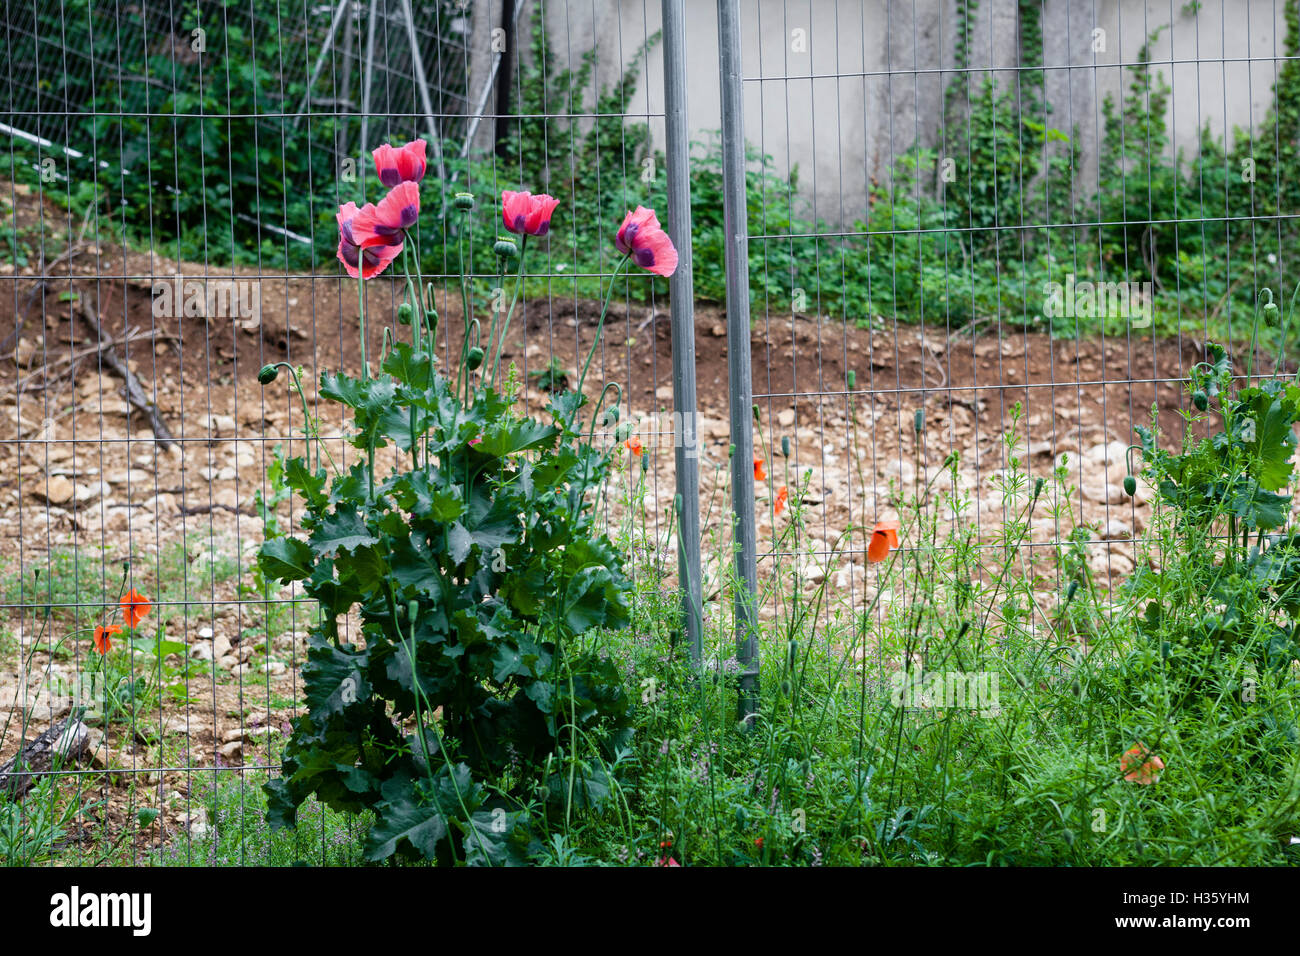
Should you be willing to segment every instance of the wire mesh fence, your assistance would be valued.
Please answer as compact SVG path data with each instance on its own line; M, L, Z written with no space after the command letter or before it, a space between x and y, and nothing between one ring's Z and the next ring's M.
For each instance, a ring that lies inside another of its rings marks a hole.
M1132 573L1156 495L1144 482L1126 495L1134 426L1158 424L1170 448L1185 432L1183 383L1208 341L1263 340L1261 370L1281 354L1281 331L1254 325L1264 288L1281 296L1296 242L1300 16L1294 3L1020 0L927 3L766 0L680 5L675 51L689 111L675 114L666 98L674 77L659 3L501 0L251 0L171 4L31 1L6 5L0 215L0 344L5 414L0 659L0 764L30 755L0 809L37 838L8 843L11 860L155 863L355 862L359 821L314 806L290 839L265 834L260 781L280 771L278 752L300 707L308 608L300 590L267 580L255 558L265 538L297 529L302 510L285 488L283 463L317 442L345 469L357 460L342 417L319 394L322 372L360 367L357 286L339 270L338 208L379 198L369 150L423 136L443 195L414 238L415 255L434 290L443 357L458 355L465 312L498 312L511 287L495 255L502 190L544 190L560 200L554 231L531 250L516 332L506 352L529 410L576 383L589 347L600 353L593 381L617 381L637 449L603 507L609 526L625 529L632 573L701 589L702 656L742 671L742 713L757 695L761 624L808 595L825 622L879 608L878 554L911 499L938 528L968 528L972 548L997 549L1045 477L1051 508L1025 518L1025 543L1043 558L1035 573L1059 596L1081 575L1114 585ZM626 210L676 204L695 220L670 311L666 280L620 270L614 234ZM372 282L360 332L372 357L399 333L400 284ZM277 361L302 368L304 394L261 388L258 370ZM43 750L82 755L50 769L24 749L52 730ZM614 304L601 338L596 326L606 290ZM453 204L458 190L477 197L469 212Z
M345 2L327 5L258 0L252 3L150 4L27 3L6 5L5 22L4 304L8 470L2 764L51 727L55 750L85 758L11 778L15 828L33 827L29 858L131 863L282 862L300 855L344 862L348 850L327 842L336 818L321 814L284 848L265 841L256 796L298 708L307 613L297 590L272 586L257 569L256 551L269 529L294 530L301 515L284 488L282 462L304 452L303 410L321 420L323 448L345 469L357 454L315 385L325 370L357 368L357 286L336 266L338 205L376 199L370 149L423 136L446 195L433 228L415 237L441 319L441 350L458 351L463 304L454 282L463 260L472 288L468 307L489 315L508 286L491 251L501 223L498 199L503 189L547 191L560 200L554 235L533 252L515 335L503 358L516 367L522 402L536 408L575 380L615 265L614 232L626 209L664 197L662 90L648 89L641 72L658 43L657 25L641 10L610 14L593 4ZM672 495L671 434L660 444L653 414L668 381L666 283L624 273L612 295L614 305L593 378L622 380L628 413L647 422L644 526L657 529ZM372 357L395 331L400 288L375 280L366 295ZM259 386L258 370L274 361L302 368L303 398ZM138 594L148 611L133 634L98 630L126 624L119 602ZM444 204L460 189L478 197L469 214ZM69 737L70 714L87 730Z

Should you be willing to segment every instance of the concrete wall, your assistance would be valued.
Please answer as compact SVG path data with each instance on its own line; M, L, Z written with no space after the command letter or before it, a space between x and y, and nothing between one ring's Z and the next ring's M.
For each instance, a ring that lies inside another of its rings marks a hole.
M747 140L772 157L778 172L798 171L805 211L833 222L850 223L864 215L871 180L886 182L895 159L917 141L944 154L943 92L954 75L955 0L742 0ZM1068 133L1077 127L1083 185L1094 183L1103 98L1109 93L1119 99L1130 78L1127 70L1149 33L1164 26L1150 53L1156 69L1172 87L1168 123L1174 146L1194 154L1203 126L1219 134L1258 125L1268 110L1285 36L1284 0L1203 0L1199 14L1184 13L1184 0L1043 0L1042 27L1047 98L1054 108L1048 124ZM641 43L660 26L660 0L550 0L545 5L547 30L561 59L576 63L584 51L596 47L600 83L612 83ZM716 6L713 0L687 0L690 125L700 140L719 127ZM1020 59L1017 0L982 0L971 27L969 63L1014 91ZM630 112L653 113L663 111L661 50L654 50ZM500 0L479 0L477 30L499 22ZM533 0L524 0L521 33L525 33ZM662 122L650 120L655 137L662 143Z

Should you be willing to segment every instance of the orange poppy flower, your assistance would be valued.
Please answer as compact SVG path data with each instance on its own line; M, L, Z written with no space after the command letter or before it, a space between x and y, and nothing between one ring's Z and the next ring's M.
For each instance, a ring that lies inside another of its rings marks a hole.
M96 650L102 655L107 653L112 648L111 637L121 632L121 627L117 625L110 625L106 626L97 626L94 630L93 639Z
M124 621L127 627L136 628L141 620L150 613L152 605L148 598L140 594L132 588L120 601Z
M1121 770L1126 781L1146 785L1152 784L1158 781L1160 772L1165 766L1160 757L1150 753L1143 743L1139 742L1120 757Z
M766 480L767 476L764 470L764 459L754 456L754 472L755 480L761 481Z
M644 451L642 444L637 438L630 438L623 443L627 449L634 455L638 457L642 456Z
M869 562L876 563L885 560L891 549L899 548L898 530L900 526L899 521L879 521L875 527L868 548L867 554Z
M778 491L775 501L775 513L778 517L783 511L786 506L788 499L788 487L783 485Z

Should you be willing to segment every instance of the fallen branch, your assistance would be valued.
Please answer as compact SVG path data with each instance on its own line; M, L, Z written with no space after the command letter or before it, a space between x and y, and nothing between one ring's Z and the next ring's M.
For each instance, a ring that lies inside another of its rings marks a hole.
M160 446L165 450L176 444L175 439L163 421L155 404L148 399L135 376L126 364L118 358L111 342L101 353L105 364L124 380L127 401L147 417ZM95 332L97 341L102 344L108 339L91 307L87 304L86 297L78 295L76 308L84 322Z
M84 755L89 750L90 734L86 726L74 715L55 725L25 744L14 758L0 766L0 792L14 799L20 798L36 784L36 776L54 770L56 761L61 765L74 761Z
M146 331L131 328L120 341L111 337L103 339L98 345L84 348L46 363L41 369L33 372L18 383L20 392L41 376L48 376L49 372L62 365L76 362L83 358L101 353L118 344L124 345L139 341L159 341L176 340L178 336L155 329Z

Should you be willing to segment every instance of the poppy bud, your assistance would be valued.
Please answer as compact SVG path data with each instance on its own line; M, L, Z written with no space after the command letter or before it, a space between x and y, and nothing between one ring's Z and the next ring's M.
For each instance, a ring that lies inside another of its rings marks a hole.
M625 423L618 426L615 431L614 436L616 442L622 442L628 439L632 431L631 423Z
M1123 486L1125 492L1129 497L1133 497L1135 494L1137 486L1135 477L1131 474L1124 477Z
M1032 498L1037 499L1040 495L1045 483L1045 478L1039 477L1036 481Z
M729 458L734 457L735 453L735 445L733 442L729 447Z
M1074 598L1079 588L1079 581L1071 581L1067 589L1066 596L1066 602L1067 606Z
M412 600L408 602L407 609L407 615L409 620L414 621L418 615L419 605L417 601Z
M457 192L453 198L453 204L455 208L466 211L473 210L475 203L473 194L466 192Z
M1192 392L1192 401L1195 407L1201 411L1206 411L1208 404L1208 399L1205 392L1199 389Z
M615 424L618 422L620 415L620 411L618 406L611 406L606 410L604 418L604 423L606 426Z
M782 436L781 443L782 456L788 458L790 454L790 442L788 436Z
M644 454L640 456L641 467L643 472L648 470L649 461L649 457ZM680 495L678 497L680 500ZM680 511L680 505L679 508Z
M400 325L407 326L411 324L413 316L413 309L410 304L405 302L400 304L397 310L397 320Z
M503 238L497 240L494 246L494 252L499 258L509 261L518 258L519 253L518 249L513 240Z
M761 423L760 413L758 404L753 404L752 409L753 416L756 423Z
M1270 301L1264 305L1263 309L1268 321L1270 322L1275 321L1278 311L1278 307L1274 302Z
M430 308L425 311L425 319L431 335L436 333L439 317L435 309Z
M484 350L478 347L474 347L469 350L467 357L467 366L472 371L477 369L482 365L484 358Z
M856 376L855 371L850 369L847 373L847 383L849 389L854 389L856 385Z
M788 667L793 670L797 663L798 655L798 641L793 639L789 641L788 652Z
M918 433L922 432L924 429L925 420L923 407L915 410L914 417L914 430Z
M274 382L278 376L279 369L278 365L269 364L262 367L258 375L258 379L259 383L265 386Z

